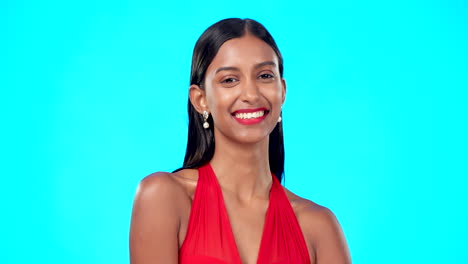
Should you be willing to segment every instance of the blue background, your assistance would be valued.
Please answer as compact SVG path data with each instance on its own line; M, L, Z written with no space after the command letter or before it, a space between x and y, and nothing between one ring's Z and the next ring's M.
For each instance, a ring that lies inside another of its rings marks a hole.
M191 53L196 40L207 27L220 19L231 17L253 18L264 24L275 38L285 59L285 76L288 86L283 115L286 144L286 186L296 193L332 209L342 224L355 263L468 263L467 228L467 164L468 12L467 1L195 1L4 1L0 3L0 37L1 195L0 263L128 263L128 233L133 198L138 182L153 171L172 171L181 165L185 151L187 123L186 104L188 93Z

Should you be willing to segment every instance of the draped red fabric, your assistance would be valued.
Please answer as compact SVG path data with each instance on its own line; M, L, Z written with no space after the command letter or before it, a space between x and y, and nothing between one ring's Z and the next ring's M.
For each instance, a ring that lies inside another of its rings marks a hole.
M198 169L198 181L192 205L186 238L179 252L179 264L242 264L223 199L222 192L212 167L208 163ZM306 244L301 230L290 203L281 185L272 173L273 182L270 192L270 200L266 215L265 222L258 255L257 264L309 264L310 260Z

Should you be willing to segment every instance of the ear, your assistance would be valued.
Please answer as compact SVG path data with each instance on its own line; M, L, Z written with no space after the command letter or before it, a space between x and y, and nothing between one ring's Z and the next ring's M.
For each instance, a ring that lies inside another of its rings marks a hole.
M199 85L191 85L189 89L189 97L192 104L198 113L202 114L204 110L208 111L208 109L206 101L206 95L205 90L201 89Z
M286 94L286 82L284 78L282 78L282 101L283 105L285 100Z

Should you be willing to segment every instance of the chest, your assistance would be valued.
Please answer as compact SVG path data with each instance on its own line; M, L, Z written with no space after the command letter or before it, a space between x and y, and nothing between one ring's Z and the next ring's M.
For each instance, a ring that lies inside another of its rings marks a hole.
M264 201L256 201L248 206L242 204L238 202L233 198L226 195L224 198L224 202L232 233L237 249L243 264L256 264L257 260L265 224L265 219L268 208L268 200ZM191 205L188 204L184 206L178 237L180 249L186 237L189 221L191 209Z
M199 179L193 199L191 208L186 212L181 221L179 236L179 263L186 264L190 263L249 264L309 264L310 260L306 244L292 207L279 182L274 179L268 198L261 199L240 203L222 192L209 166L199 168Z
M268 200L264 201L254 201L249 206L243 205L231 198L225 196L225 205L233 235L238 252L243 264L255 264L258 258L263 232L264 232L265 220L268 207Z

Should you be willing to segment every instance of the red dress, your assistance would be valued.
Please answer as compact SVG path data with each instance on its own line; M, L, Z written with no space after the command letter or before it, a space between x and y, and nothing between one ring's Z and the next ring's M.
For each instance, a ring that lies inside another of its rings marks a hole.
M179 264L242 264L232 231L219 184L211 166L208 163L198 169L198 180L193 201L185 240L179 251ZM270 198L265 220L258 257L257 264L309 264L310 260L306 244L302 232L290 203L281 185L276 177L272 174L273 183L270 192Z

